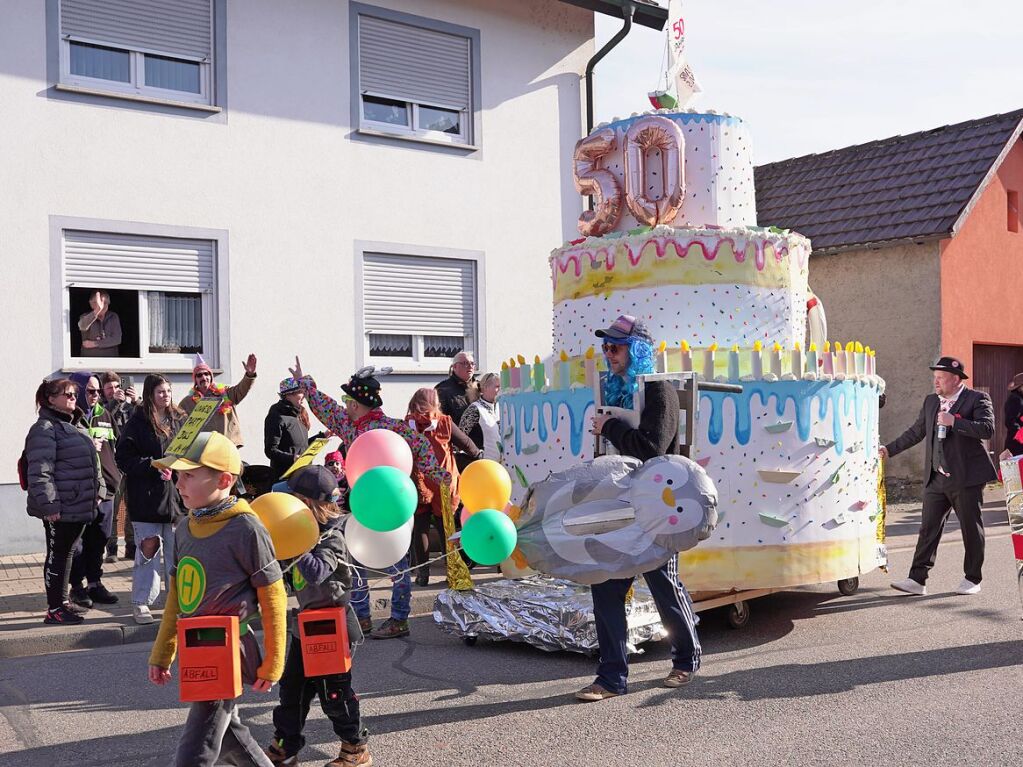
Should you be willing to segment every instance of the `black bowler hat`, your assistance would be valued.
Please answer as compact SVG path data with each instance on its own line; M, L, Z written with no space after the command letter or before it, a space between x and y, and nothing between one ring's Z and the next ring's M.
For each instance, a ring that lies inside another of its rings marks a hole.
M962 379L968 379L968 376L961 361L956 358L947 356L942 356L929 368L933 371L943 371L952 373L958 376Z
M380 394L381 385L373 374L385 375L391 372L393 368L385 367L378 369L373 366L368 366L360 369L350 378L349 382L341 386L342 390L358 402L368 407L377 408L382 407L382 398Z

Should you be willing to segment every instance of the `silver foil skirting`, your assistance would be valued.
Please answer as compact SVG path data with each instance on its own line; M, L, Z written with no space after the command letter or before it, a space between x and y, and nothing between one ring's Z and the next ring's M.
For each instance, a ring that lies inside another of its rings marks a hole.
M590 589L569 581L538 576L517 580L504 579L480 584L468 591L444 590L437 596L432 617L441 629L456 636L522 642L547 651L567 650L596 655L598 646ZM667 635L649 591L637 583L632 601L627 606L629 652L636 652L637 646L645 642L659 640Z

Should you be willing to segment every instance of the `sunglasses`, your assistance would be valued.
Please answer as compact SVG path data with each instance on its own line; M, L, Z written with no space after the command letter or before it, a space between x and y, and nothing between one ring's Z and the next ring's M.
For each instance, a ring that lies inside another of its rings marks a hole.
M97 395L101 393L101 389L91 388L87 388L86 391L87 394L97 394Z
M605 354L616 354L619 350L627 348L627 344L602 343L602 349Z
M64 392L60 394L67 399L77 399L77 395L76 392Z

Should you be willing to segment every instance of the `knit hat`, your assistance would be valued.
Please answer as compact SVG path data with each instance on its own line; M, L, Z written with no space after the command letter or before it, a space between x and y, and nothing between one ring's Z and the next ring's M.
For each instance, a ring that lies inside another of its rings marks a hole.
M344 465L344 460L342 455L340 451L332 451L334 452L327 453L324 460L324 463L327 464L334 462Z
M194 383L194 381L199 372L208 372L212 377L213 372L209 365L206 363L201 354L195 354L195 362L192 373Z
M292 493L299 494L314 500L325 501L332 501L337 500L339 493L338 482L332 473L323 466L311 465L294 472L287 480L288 486Z
M381 385L378 380L374 377L374 373L385 375L391 372L392 368L386 367L378 369L373 366L368 366L360 369L351 377L348 383L341 386L342 390L359 403L372 408L378 408L382 406L382 398L380 394Z
M279 388L279 394L282 395L295 392L301 389L302 387L298 380L293 377L288 377L280 381Z

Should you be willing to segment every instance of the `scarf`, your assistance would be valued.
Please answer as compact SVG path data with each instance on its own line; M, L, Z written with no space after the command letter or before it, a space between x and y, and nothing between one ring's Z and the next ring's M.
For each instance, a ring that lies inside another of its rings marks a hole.
M210 385L207 396L211 394L222 397L223 400L217 412L222 415L226 415L233 409L233 404L230 399L226 396L227 388L225 385L214 382ZM193 387L190 391L189 395L194 403L196 403L205 396L199 392Z
M200 519L208 517L212 517L230 508L236 504L238 500L236 496L231 495L223 500L213 505L207 507L191 510L191 515L195 518Z

